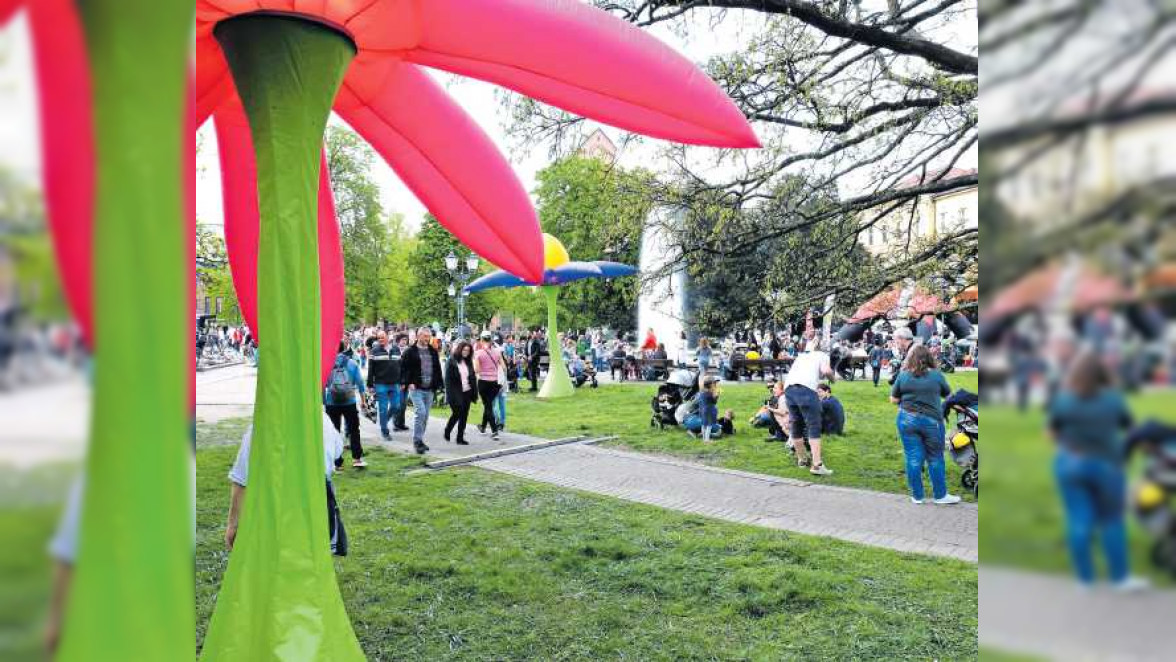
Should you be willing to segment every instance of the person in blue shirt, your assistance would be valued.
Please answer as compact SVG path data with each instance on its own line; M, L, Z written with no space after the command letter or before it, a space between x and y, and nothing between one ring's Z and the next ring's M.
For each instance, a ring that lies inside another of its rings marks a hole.
M945 434L942 410L942 399L952 393L947 380L937 368L934 357L925 345L913 345L909 351L901 372L897 376L891 392L891 402L900 406L896 422L904 450L907 481L913 503L922 504L924 500L923 467L925 464L932 484L934 503L944 505L960 503L961 498L947 492L944 452Z
M714 438L718 438L721 434L721 427L718 420L718 409L717 404L719 397L718 379L712 377L706 377L703 382L703 386L696 397L695 402L696 413L692 414L683 422L683 426L691 436L700 432L704 442L708 443Z
M830 385L823 383L818 385L817 392L822 408L822 436L831 435L843 435L846 418L844 408L841 402L834 396Z
M1066 514L1068 547L1076 575L1083 585L1091 586L1096 578L1091 544L1096 535L1100 537L1110 578L1117 588L1128 591L1144 587L1146 583L1129 575L1129 559L1125 521L1127 481L1124 466L1125 448L1124 433L1132 424L1131 413L1121 392L1112 386L1112 375L1097 354L1089 350L1079 355L1072 364L1061 388L1049 407L1049 428L1057 447L1054 463L1054 472Z
M340 430L341 422L346 422L346 433L350 446L354 468L363 468L368 465L363 459L363 450L360 439L359 420L359 411L357 407L357 393L359 404L366 406L366 390L358 364L347 355L348 348L346 342L340 342L336 359L324 391L324 401L325 411L336 430ZM342 458L336 461L336 466L341 466Z

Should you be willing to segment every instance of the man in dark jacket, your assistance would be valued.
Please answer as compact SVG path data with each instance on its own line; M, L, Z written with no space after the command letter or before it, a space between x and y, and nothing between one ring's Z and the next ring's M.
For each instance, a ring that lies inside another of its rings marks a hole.
M817 392L822 406L822 435L844 435L845 413L842 403L832 394L831 386L823 383L818 386Z
M414 408L413 442L415 451L420 455L430 450L424 441L430 410L434 399L435 393L444 387L443 374L438 353L431 345L432 331L429 327L421 327L417 333L417 342L403 353L401 360L401 378Z
M375 394L377 402L378 423L384 441L390 441L391 437L388 427L392 412L400 408L401 393L401 358L399 348L389 345L386 333L380 330L376 336L376 342L370 346L367 376L367 385Z
M538 381L540 374L540 359L543 352L543 348L542 333L539 329L535 329L526 347L527 359L527 367L528 377L531 383L530 391L534 392L538 390Z

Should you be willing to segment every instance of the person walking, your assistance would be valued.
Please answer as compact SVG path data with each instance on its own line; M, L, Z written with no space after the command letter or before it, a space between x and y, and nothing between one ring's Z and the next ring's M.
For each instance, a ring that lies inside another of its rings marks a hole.
M801 352L796 358L786 376L784 394L790 417L790 444L798 459L798 466L809 466L811 474L821 476L831 475L833 471L825 466L822 459L821 437L823 412L817 390L823 376L833 380L837 377L831 367L828 353L821 350L816 338L806 339ZM806 438L811 452L811 459L805 445Z
M543 349L542 332L538 329L534 329L530 339L526 346L527 368L528 377L531 383L530 391L534 392L538 391L538 380L540 376L540 360Z
M406 388L402 383L398 383L395 387L397 397L395 398L391 414L394 431L409 431L405 418L408 401ZM395 343L389 347L389 355L402 360L404 352L409 348L410 344L408 333L402 332L396 335ZM403 365L401 362L401 371Z
M885 349L880 336L878 336L872 345L867 357L867 360L871 368L873 384L875 388L879 386L882 364L885 357Z
M1074 360L1058 393L1049 407L1049 428L1056 446L1054 472L1067 520L1067 542L1076 577L1086 587L1092 586L1095 580L1095 568L1091 545L1096 535L1100 538L1110 579L1117 589L1127 591L1144 588L1147 582L1129 575L1129 558L1125 521L1127 481L1124 465L1124 431L1132 425L1132 417L1123 394L1114 387L1110 371L1094 351L1088 349Z
M472 346L464 340L457 343L447 363L445 383L446 397L451 409L451 414L447 422L443 437L448 443L455 427L457 431L456 444L461 445L469 445L464 436L471 407L477 400L478 396Z
M507 409L507 398L510 383L509 372L513 369L512 362L506 357L506 349L509 345L503 346L499 345L503 355L498 374L499 390L494 403L494 409L496 418L500 431L505 429L506 425Z
M705 375L709 369L712 361L712 351L709 338L704 337L699 339L699 347L696 355L699 374Z
M354 468L363 468L368 465L363 459L363 450L360 439L359 420L359 411L357 407L357 392L359 405L366 406L366 392L359 366L346 353L348 347L346 342L339 342L338 354L324 390L324 401L325 411L337 431L341 431L341 421L346 423L346 435L349 441ZM336 461L336 467L342 466L342 458Z
M400 355L398 348L389 346L387 334L381 330L376 333L375 340L369 349L369 365L367 373L367 386L375 395L377 403L377 418L382 438L386 441L390 441L391 437L388 426L394 412L400 405L401 394Z
M944 505L959 503L960 497L947 493L944 447L945 432L943 420L942 399L952 393L947 380L937 368L934 356L925 345L913 345L908 352L906 360L891 390L891 401L899 407L896 423L904 451L906 472L911 501L921 505L924 501L923 468L925 464L931 481L934 503Z
M432 343L432 328L425 326L417 330L416 343L407 349L402 356L401 363L402 380L414 409L413 440L414 450L419 454L423 454L430 449L424 442L429 416L436 392L443 387L443 374L438 352Z
M499 439L499 429L494 410L494 404L501 388L499 381L500 377L500 370L504 370L501 350L494 346L490 332L483 332L480 338L479 345L474 354L474 364L476 369L478 394L484 407L482 420L478 427L481 433L485 434L488 425L495 440Z

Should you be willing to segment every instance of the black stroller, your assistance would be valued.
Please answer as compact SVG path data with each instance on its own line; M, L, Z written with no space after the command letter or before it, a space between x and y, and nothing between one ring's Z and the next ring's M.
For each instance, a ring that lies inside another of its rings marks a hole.
M650 421L650 427L657 427L663 431L667 426L672 427L679 425L676 415L677 409L684 403L689 401L697 395L699 389L697 377L694 373L688 370L674 370L663 384L658 387L657 393L651 400L652 415Z
M1153 539L1150 555L1154 565L1176 577L1176 513L1173 508L1176 498L1176 428L1156 421L1149 421L1134 429L1127 437L1125 455L1129 458L1135 451L1144 456L1144 474L1134 490L1133 503L1136 515Z
M979 426L978 421L978 395L963 389L959 389L944 401L943 414L946 421L952 411L956 412L956 425L954 430L948 430L946 444L953 460L962 470L961 483L964 488L973 492L978 498L979 486L978 468L979 464L977 446Z

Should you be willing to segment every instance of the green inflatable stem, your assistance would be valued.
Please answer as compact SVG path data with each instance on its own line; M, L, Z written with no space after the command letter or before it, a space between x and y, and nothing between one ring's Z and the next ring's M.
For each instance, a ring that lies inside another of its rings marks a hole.
M88 660L193 660L195 647L190 422L188 379L192 305L188 287L183 185L185 85L192 15L192 4L146 0L90 0L78 3L88 50L93 96L77 103L93 103L96 157L93 260L94 340L93 400L77 556L56 659L66 662Z
M249 478L239 530L202 651L202 660L305 660L344 661L365 659L342 603L330 550L325 497L320 358L320 301L316 220L321 146L326 123L339 86L356 50L349 38L326 26L292 17L254 14L223 21L215 30L249 119L256 156L260 220L258 282L260 355Z
M575 390L563 360L557 332L557 301L559 286L543 286L541 288L547 300L548 316L548 325L549 373L538 394L538 398L549 399L565 398L574 395Z

